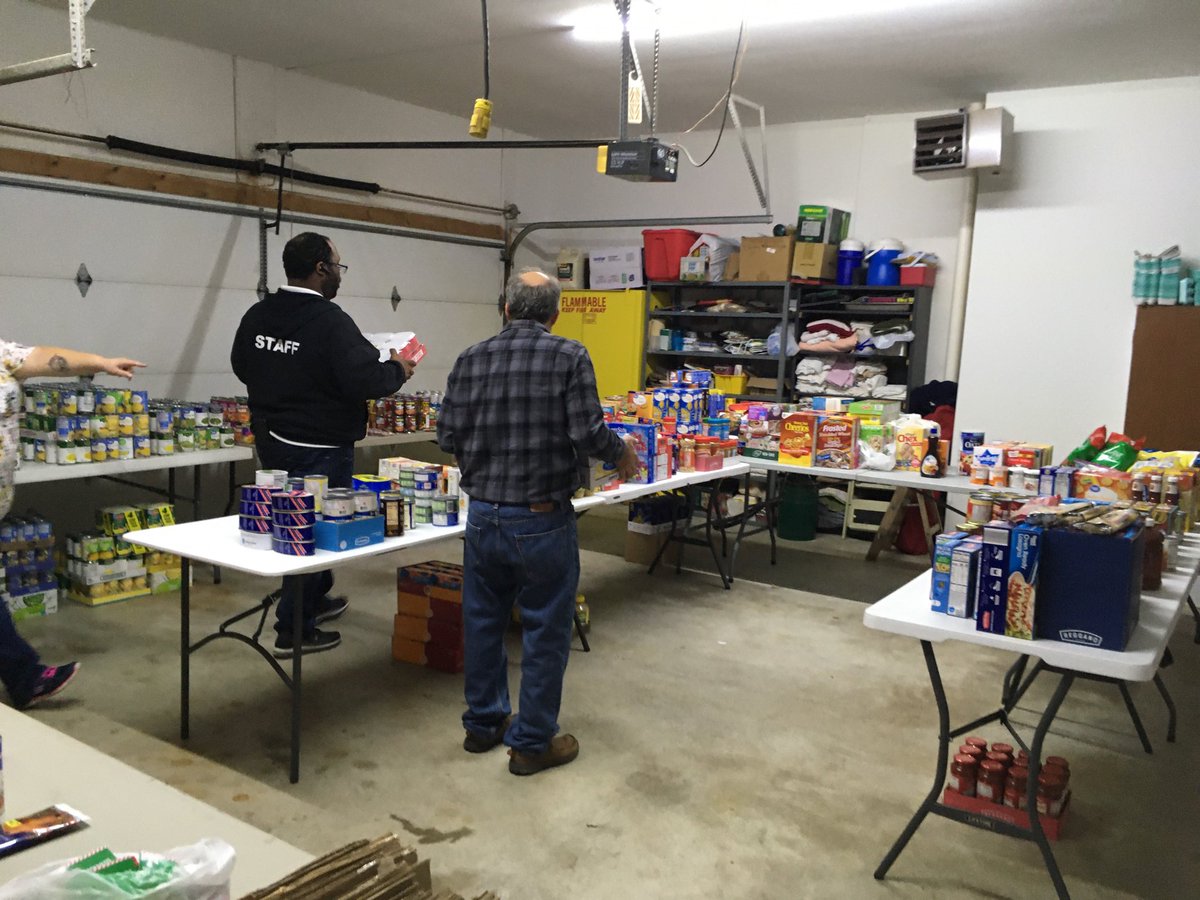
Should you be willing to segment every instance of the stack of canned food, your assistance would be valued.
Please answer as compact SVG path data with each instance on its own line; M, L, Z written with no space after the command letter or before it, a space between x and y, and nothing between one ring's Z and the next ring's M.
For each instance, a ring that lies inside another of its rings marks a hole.
M384 435L436 430L443 396L438 392L420 392L414 395L404 394L368 401L368 433L374 435Z
M225 448L253 442L249 424L249 411L244 401L218 397L209 402L188 402L165 399L150 399L146 391L92 387L81 383L36 385L26 391L21 429L22 461L67 465L172 455L179 452Z
M441 527L450 527L458 525L459 499L453 485L452 490L445 493L440 492L442 473L441 467L415 463L402 465L399 469L397 482L398 490L405 504L408 525L432 524Z

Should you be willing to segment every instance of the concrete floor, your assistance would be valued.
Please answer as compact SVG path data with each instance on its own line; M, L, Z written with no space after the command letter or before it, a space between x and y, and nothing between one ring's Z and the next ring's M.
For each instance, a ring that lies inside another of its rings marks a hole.
M339 575L339 587L353 598L340 649L307 661L303 780L287 784L287 693L256 655L230 641L209 646L193 660L193 737L185 751L178 745L178 612L170 598L146 599L94 610L72 605L23 629L50 660L80 658L86 668L68 694L36 711L38 718L313 853L390 829L409 837L432 862L435 884L467 894L493 888L508 900L667 898L1047 897L1053 894L1034 846L940 820L928 820L883 884L871 872L931 785L937 719L918 643L864 629L861 600L875 599L920 569L912 560L860 561L866 545L822 539L811 545L785 545L777 568L762 566L763 550L748 551L732 592L702 573L645 572L612 555L585 549L582 586L593 608L592 653L572 653L561 724L581 739L581 758L566 768L523 780L508 775L503 750L473 757L460 750L461 679L390 661L395 566L423 558L461 559L455 542L369 561ZM1189 829L1200 811L1200 742L1196 739L1200 651L1183 628L1173 641L1178 663L1165 674L1181 713L1179 744L1165 744L1165 710L1151 686L1133 688L1155 745L1154 756L1142 754L1114 688L1081 683L1069 697L1046 750L1071 759L1075 797L1065 838L1055 850L1074 897L1195 897L1200 855ZM948 644L937 651L956 724L993 709L1008 655ZM218 588L200 570L194 595L193 634L255 601L268 585L230 572ZM584 546L620 546L622 524L589 517ZM1055 680L1045 676L1017 713L1029 734ZM800 590L815 585L832 597Z

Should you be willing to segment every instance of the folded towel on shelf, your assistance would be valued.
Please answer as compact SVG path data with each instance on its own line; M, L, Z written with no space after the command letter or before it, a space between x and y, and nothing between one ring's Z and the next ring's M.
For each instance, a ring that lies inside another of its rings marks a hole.
M801 342L801 349L806 352L841 353L854 351L858 343L854 336L850 336L817 342Z
M905 400L907 393L907 386L902 384L888 384L875 389L872 393L872 396L879 399L894 400Z
M802 357L798 360L796 369L797 375L808 374L821 375L829 366L829 362L825 359L814 357Z
M828 383L840 388L850 387L856 383L853 360L843 357L836 360L825 374L825 378Z
M808 324L805 330L805 334L814 334L827 332L838 337L847 337L852 336L854 332L854 328L844 321L833 319L818 319Z
M887 373L886 367L874 363L866 362L861 362L854 366L855 373L861 377L868 377Z
M887 385L887 379L886 375L875 375L859 379L856 383L859 386L868 388L870 391Z

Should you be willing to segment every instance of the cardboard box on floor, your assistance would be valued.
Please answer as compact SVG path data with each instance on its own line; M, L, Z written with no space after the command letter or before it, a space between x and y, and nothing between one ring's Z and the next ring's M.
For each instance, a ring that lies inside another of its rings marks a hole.
M669 524L665 530L649 534L626 530L625 561L644 566L649 566L653 561L659 550L667 541L670 532ZM661 562L668 565L675 565L678 560L681 545L677 543L672 543L663 554Z
M758 282L782 282L787 280L791 271L791 250L793 242L792 236L774 237L748 236L742 238L740 253L738 280Z

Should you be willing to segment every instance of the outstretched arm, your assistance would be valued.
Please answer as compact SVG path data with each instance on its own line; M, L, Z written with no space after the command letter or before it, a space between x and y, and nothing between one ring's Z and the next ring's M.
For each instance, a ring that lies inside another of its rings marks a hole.
M135 369L144 367L144 363L125 358L107 358L97 354L47 346L37 346L12 374L20 381L31 377L52 376L90 375L104 373L128 379L132 378Z

